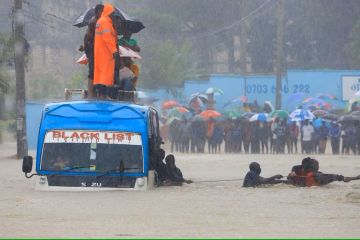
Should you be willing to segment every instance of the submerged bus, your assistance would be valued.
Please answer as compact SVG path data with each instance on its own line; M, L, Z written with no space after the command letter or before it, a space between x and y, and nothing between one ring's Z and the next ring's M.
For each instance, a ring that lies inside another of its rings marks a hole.
M31 156L24 156L23 161L23 171L26 177L36 176L36 189L52 191L71 190L111 190L122 189L145 190L155 186L155 174L154 170L162 141L159 132L159 119L157 111L153 108L148 106L142 106L126 102L91 100L86 101L73 101L47 104L44 108L40 125L35 165L36 173L31 174L33 160Z

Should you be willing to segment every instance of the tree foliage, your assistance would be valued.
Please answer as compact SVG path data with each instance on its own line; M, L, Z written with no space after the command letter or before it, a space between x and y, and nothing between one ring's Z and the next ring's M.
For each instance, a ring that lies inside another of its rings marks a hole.
M360 19L357 21L349 35L349 41L347 45L345 47L345 52L348 58L349 64L351 67L355 68L359 68L360 64Z
M215 58L216 54L234 52L233 38L240 34L240 27L246 25L248 38L246 43L247 53L252 65L252 73L271 73L274 68L276 37L276 21L277 0L271 0L170 0L111 0L112 3L143 22L147 28L132 36L138 40L143 58L140 62L142 70L139 83L141 87L165 87L170 88L181 85L186 76L205 73L212 74L217 60L224 64L228 63L226 57L220 60ZM341 0L287 0L285 5L284 40L288 68L314 69L325 68L358 68L360 63L359 54L359 38L360 0ZM43 93L45 97L49 92L32 89L41 85L45 86L49 83L38 84L33 81L48 81L51 77L59 87L72 84L71 76L76 75L80 66L73 63L80 55L76 50L81 43L85 29L74 28L71 24L87 7L96 5L99 1L93 0L53 1L33 0L24 5L25 27L26 37L32 48L38 51L36 56L44 59L46 69L31 75L30 92ZM2 13L7 14L12 7L10 1L3 4ZM246 4L245 15L241 16L241 7ZM3 25L11 25L8 19L4 19ZM3 41L3 36L0 34L0 47ZM0 49L0 61L4 58ZM239 21L245 17L247 21Z
M194 62L191 57L191 46L188 42L178 46L171 42L163 42L158 44L148 45L147 47L146 56L145 54L143 63L146 67L141 76L141 85L147 88L154 88L163 87L171 91L171 89L182 86L184 81L194 76Z
M9 78L8 74L4 68L8 65L14 64L13 63L13 55L12 38L10 34L2 33L0 33L0 88L1 92L0 94L5 93L8 91L10 85Z

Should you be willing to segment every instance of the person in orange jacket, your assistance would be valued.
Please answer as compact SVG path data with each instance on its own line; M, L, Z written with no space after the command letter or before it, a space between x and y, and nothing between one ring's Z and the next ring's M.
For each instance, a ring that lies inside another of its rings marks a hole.
M344 177L343 175L333 174L326 174L319 171L319 162L316 160L308 157L303 159L302 164L294 166L291 172L288 177L288 183L297 186L308 187L325 185L335 181L340 181L349 182L353 180L359 180L360 176L354 177Z
M103 99L107 94L109 87L114 85L114 77L115 59L120 57L118 52L117 41L117 33L115 29L110 15L114 12L114 7L109 4L105 4L102 14L96 24L95 36L94 53L94 89L95 95L99 95Z

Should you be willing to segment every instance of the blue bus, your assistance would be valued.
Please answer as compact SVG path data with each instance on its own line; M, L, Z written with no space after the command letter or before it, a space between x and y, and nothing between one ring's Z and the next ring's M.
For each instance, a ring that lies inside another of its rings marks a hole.
M70 190L113 190L120 189L147 190L155 185L155 169L159 156L159 152L162 141L159 132L159 117L156 109L127 102L100 100L81 100L46 104L43 110L39 131L35 165L36 173L30 175L33 163L32 156L24 156L23 161L23 171L28 178L36 175L36 189L53 191Z

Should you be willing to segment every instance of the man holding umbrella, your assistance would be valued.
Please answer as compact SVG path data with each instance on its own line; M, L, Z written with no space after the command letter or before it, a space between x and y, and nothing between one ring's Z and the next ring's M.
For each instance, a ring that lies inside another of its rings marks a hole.
M86 32L84 39L84 45L80 47L79 51L80 50L83 49L88 59L89 64L88 85L88 95L91 99L92 95L93 88L94 68L94 49L95 31L96 23L101 16L104 6L105 5L99 4L95 6L95 16L93 16L89 22L87 31Z

